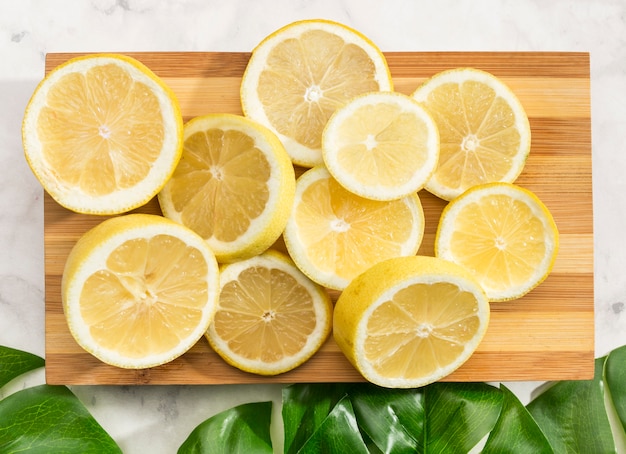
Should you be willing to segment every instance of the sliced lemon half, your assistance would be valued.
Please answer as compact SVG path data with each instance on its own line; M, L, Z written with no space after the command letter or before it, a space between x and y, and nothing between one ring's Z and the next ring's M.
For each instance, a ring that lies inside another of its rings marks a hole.
M225 114L211 114L194 118L186 123L184 129L184 151L175 172L159 194L158 198L163 214L167 217L189 227L207 240L220 263L245 259L258 254L270 247L282 233L290 213L295 191L295 174L293 166L282 144L271 131L254 121L239 115Z
M33 172L44 188L59 204L76 212L94 214L116 214L129 211L145 204L155 196L172 174L182 151L182 118L177 100L173 92L147 67L133 58L116 54L94 54L74 58L52 70L37 87L26 108L22 126L22 134L25 157Z
M379 201L363 198L348 191L335 180L323 165L308 170L299 177L296 184L296 195L292 211L283 235L287 249L297 266L314 281L326 287L341 290L355 277L378 262L397 256L416 255L423 238L425 222L422 206L418 195L414 193L401 199L390 201Z
M435 195L449 201L474 185L492 182L514 182L523 170L530 150L531 132L528 118L522 104L510 88L499 78L487 72L473 68L457 68L438 73L418 87L412 96L430 112L437 124L440 136L440 153L438 166L433 176L426 185L426 189Z
M492 183L473 187L449 203L442 212L435 239L435 256L458 263L474 274L485 290L490 301L504 301L520 298L544 281L552 270L558 253L559 233L552 215L543 202L531 191L511 183Z
M355 30L340 23L318 19L293 22L275 31L262 40L254 49L243 76L241 87L241 101L244 114L273 130L284 144L294 163L307 167L322 164L321 143L322 131L328 119L336 109L358 94L380 90L391 91L393 86L390 72L384 55L367 37Z
M212 347L226 362L244 371L264 375L276 375L296 368L314 355L330 334L332 318L332 302L324 289L307 278L286 255L273 250L269 250L264 253L249 259L225 265L221 267L219 305L213 322L206 335Z
M401 198L422 189L435 171L439 155L439 136L437 127L429 113L410 97L400 93L390 92L375 92L355 97L333 114L325 127L322 138L322 150L324 163L334 178L348 190L362 197L378 200L392 200Z
M72 248L65 266L62 279L62 302L70 331L79 345L105 363L123 368L140 369L157 366L169 362L185 353L202 337L212 319L217 303L219 287L217 262L211 250L202 238L186 227L157 215L135 213L107 219L83 235Z
M423 256L394 258L377 264L353 280L339 297L335 305L333 321L333 335L339 347L358 371L370 382L387 388L411 388L423 386L441 379L452 373L468 360L481 342L487 329L490 317L489 302L480 285L472 275L461 266L438 258Z

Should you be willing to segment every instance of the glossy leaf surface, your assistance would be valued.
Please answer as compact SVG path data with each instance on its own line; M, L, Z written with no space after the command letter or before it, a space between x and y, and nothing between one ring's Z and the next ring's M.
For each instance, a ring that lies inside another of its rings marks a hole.
M396 454L413 453L417 450L424 432L424 420L423 393L421 389L411 390L398 390L373 387L367 384L353 386L350 395L360 428L366 438L372 441L370 451Z
M481 454L499 454L505 452L513 452L517 454L553 454L554 452L549 442L528 411L515 395L502 384L500 388L503 394L502 409L500 415L483 449Z
M616 452L610 425L605 407L602 375L605 357L596 359L595 364L595 375L593 380L567 381L557 382L532 401L527 407L533 417L550 442L555 452L566 454L591 453L599 453L608 454Z
M23 452L48 454L73 452L86 454L115 453L121 453L120 449L114 441L91 415L80 401L68 388L61 386L40 385L16 392L0 401L0 452L5 453Z
M344 424L334 429L333 436L338 440L343 437L346 443L353 447L352 439L358 432L371 453L381 452L393 454L420 452L467 452L487 434L495 424L500 412L502 394L500 390L490 385L479 383L437 383L423 388L413 389L385 389L371 384L339 385L291 385L283 395L283 416L285 427L285 453L295 453L312 440L320 437L321 427L330 420L326 417L336 410L335 421L339 420L338 415L343 415ZM353 409L354 423L350 417L349 407ZM341 408L336 408L341 402Z
M319 427L297 452L301 454L338 453L363 454L369 454L369 450L360 434L357 421L349 397L345 395L332 409L328 415L322 422Z
M494 426L499 416L502 403L502 394L499 389L484 383L449 383L439 382L428 386L425 390L425 400L427 428L423 444L418 451L423 452L469 452Z
M243 404L217 414L209 418L195 428L179 448L178 454L201 454L205 453L218 454L238 454L265 453L269 454L273 452L270 429L272 401Z
M44 366L45 362L44 359L36 355L23 351L3 346L0 346L0 388L8 383L15 378L23 374Z
M605 363L605 381L608 388L617 414L620 420L623 430L626 431L626 345L611 351Z
M283 388L282 395L283 404L282 409L282 414L284 430L284 450L286 454L296 453L301 446L317 431L339 400L345 396L348 386L341 384L318 384L316 385L291 385Z

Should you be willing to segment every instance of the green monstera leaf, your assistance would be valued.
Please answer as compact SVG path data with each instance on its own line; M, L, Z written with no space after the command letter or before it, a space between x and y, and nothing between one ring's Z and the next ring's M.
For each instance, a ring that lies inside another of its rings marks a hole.
M310 452L300 450L306 446L310 446L311 440L318 440L330 435L328 425L333 420L333 438L338 445L343 437L354 452L361 452L364 445L368 447L368 452L403 453L426 452L466 452L479 442L493 427L500 413L502 395L499 389L483 383L438 383L419 389L387 389L364 383L349 385L291 385L284 389L283 396L283 416L285 431L285 453ZM320 451L325 452L343 452L339 451Z
M45 363L44 359L36 355L26 352L3 346L0 346L0 388L1 388L17 377L33 370L43 367Z
M511 453L540 453L617 452L626 439L626 345L595 361L595 378L588 380L555 382L525 407L505 385L498 387L483 383L436 383L417 389L385 389L368 383L348 384L295 384L283 388L282 417L285 454L334 453L393 454L454 452ZM40 385L15 392L0 400L0 452L58 453L63 452L114 453L122 451L69 389L63 386ZM275 453L271 436L272 402L257 402L237 406L211 417L192 430L178 453ZM5 385L23 374L43 366L45 361L35 355L0 346L0 385Z
M92 416L80 401L67 387L40 385L15 392L0 400L0 453L19 453L23 452L48 454L73 452L88 453L122 453L121 449ZM0 381L3 385L23 374L43 366L45 360L26 352L0 347L0 362L1 366Z
M514 452L518 454L553 454L554 451L548 440L526 408L508 388L501 386L503 400L501 413L482 451L483 454L497 454L505 452Z
M621 424L621 430L626 440L626 349L626 345L612 351L608 356L605 363L604 368L605 381L614 407Z
M520 453L616 452L616 444L604 402L611 401L618 419L616 430L623 432L626 425L626 347L621 347L607 356L596 360L594 379L556 382L525 407L504 384L497 387L484 383L452 383L440 382L416 389L385 389L368 383L352 384L297 384L284 387L282 414L284 433L284 454L337 453L406 454L410 453L481 452L485 454L505 452ZM207 449L199 452L206 453L214 451ZM605 388L611 392L605 396Z
M601 453L606 454L615 453L616 449L604 401L604 389L603 370L606 357L595 359L595 375L593 380L563 381L555 383L531 402L528 406L528 410L547 437L555 452L562 453Z
M178 450L178 454L198 454L202 453L225 454L273 453L270 430L272 402L259 402L239 405L218 414L206 420L194 429Z

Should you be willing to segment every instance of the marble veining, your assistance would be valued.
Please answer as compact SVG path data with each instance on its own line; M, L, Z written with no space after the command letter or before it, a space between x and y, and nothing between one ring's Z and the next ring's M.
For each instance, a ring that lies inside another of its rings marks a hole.
M592 115L596 331L596 357L626 343L626 247L623 240L626 230L626 44L626 3L622 0L585 1L581 0L507 0L503 1L475 0L429 2L421 0L323 0L319 1L295 0L222 1L210 0L95 0L76 2L69 0L9 0L0 2L0 250L0 344L44 355L43 192L24 161L20 133L22 115L31 94L43 75L46 52L125 51L250 51L266 34L294 20L321 17L346 23L369 36L382 50L390 51L473 50L590 51ZM259 386L135 387L84 386L71 388L127 453L174 453L195 426L213 414L237 404L257 400L280 402L280 385ZM540 382L507 383L525 401ZM42 373L11 385L15 390L44 379ZM275 434L276 446L281 446L280 433Z

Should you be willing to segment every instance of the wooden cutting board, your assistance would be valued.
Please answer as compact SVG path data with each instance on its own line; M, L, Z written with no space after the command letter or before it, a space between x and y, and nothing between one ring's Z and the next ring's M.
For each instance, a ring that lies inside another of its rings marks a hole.
M387 58L397 91L409 94L426 78L444 69L467 66L483 69L501 78L519 97L529 116L532 133L532 149L526 166L517 183L535 192L550 209L560 230L560 250L553 272L543 284L521 299L506 303L493 303L491 321L486 336L476 352L462 367L445 379L451 381L491 381L588 379L593 377L594 355L594 296L590 93L590 61L588 53L480 52L387 52ZM101 217L75 214L61 207L46 194L44 204L46 381L51 384L214 384L241 383L344 382L362 381L331 338L311 360L293 371L271 378L244 373L224 363L202 338L187 354L168 364L145 370L125 370L106 365L81 349L69 333L61 305L60 282L66 256L74 243L83 232L102 221ZM240 113L239 86L250 53L204 53L151 52L129 54L143 62L165 81L178 96L185 120L212 112ZM444 202L423 191L421 197L427 220L421 254L432 255L435 230ZM76 54L57 54L46 56L46 73ZM137 212L159 213L158 203L154 200Z

